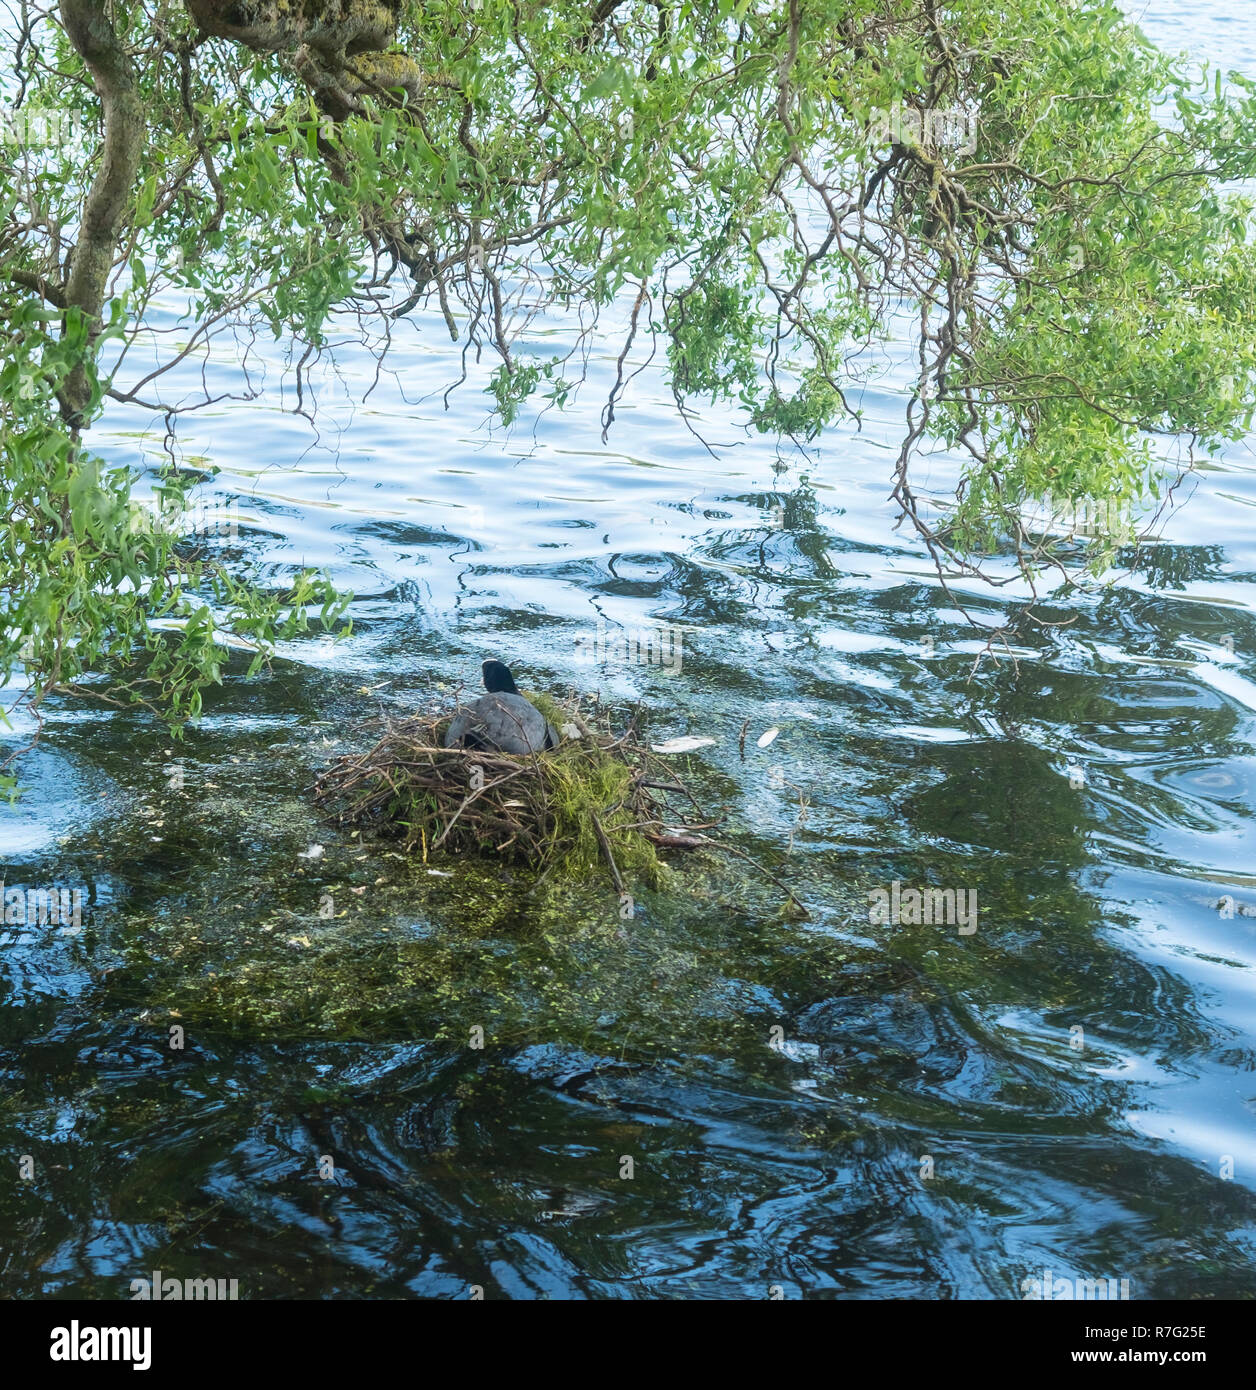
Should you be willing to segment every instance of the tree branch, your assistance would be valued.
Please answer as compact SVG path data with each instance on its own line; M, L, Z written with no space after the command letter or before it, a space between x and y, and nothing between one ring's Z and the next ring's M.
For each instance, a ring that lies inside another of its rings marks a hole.
M104 8L87 0L61 0L60 14L67 37L88 68L101 100L105 131L99 166L84 204L77 242L71 255L63 308L78 309L93 326L92 339L97 333L120 231L126 220L146 134L144 112L130 60ZM60 396L63 417L74 432L81 430L92 393L86 354L65 379Z

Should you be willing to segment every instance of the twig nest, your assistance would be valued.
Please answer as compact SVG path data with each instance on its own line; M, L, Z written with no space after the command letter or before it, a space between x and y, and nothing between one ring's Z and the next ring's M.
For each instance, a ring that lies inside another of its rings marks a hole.
M537 696L532 701L565 736L555 750L518 755L483 749L444 748L442 741L452 715L421 716L387 724L380 739L366 752L337 758L315 784L316 801L332 809L341 822L402 837L425 861L437 854L488 853L578 872L604 867L618 891L625 891L625 874L656 881L661 871L657 848L691 848L706 842L697 831L712 824L674 771L637 738L634 726L618 736L582 715L578 708ZM684 815L668 802L669 795L683 796L688 808Z
M457 711L385 723L382 737L364 753L337 758L315 784L316 801L334 812L339 822L399 837L427 863L430 856L473 853L496 855L579 874L603 869L621 896L631 877L657 884L664 869L658 850L710 849L734 856L771 880L804 918L811 915L789 887L772 871L738 847L708 834L716 825L664 755L714 743L710 738L681 738L652 746L638 737L635 720L617 737L602 713L586 718L575 701L565 705L541 695L530 700L564 736L557 749L518 755L483 749L444 748L443 737Z

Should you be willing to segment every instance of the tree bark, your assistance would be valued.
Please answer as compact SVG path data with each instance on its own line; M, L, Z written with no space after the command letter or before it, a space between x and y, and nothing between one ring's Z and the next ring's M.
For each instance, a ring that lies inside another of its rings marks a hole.
M146 133L143 104L138 91L133 66L103 6L87 0L59 0L64 31L89 70L102 103L104 134L99 166L84 203L78 238L71 255L64 297L66 310L78 309L90 325L90 341L94 344L100 330L105 295L123 226L128 219ZM67 376L59 393L63 418L75 434L82 429L92 396L88 350Z
M320 108L338 122L362 111L362 98L400 90L410 102L416 100L424 87L424 74L417 62L404 54L388 51L396 36L401 0L329 0L325 3L294 4L289 0L254 0L247 5L234 0L185 0L186 9L204 33L233 40L259 52L293 53L295 72L314 94Z

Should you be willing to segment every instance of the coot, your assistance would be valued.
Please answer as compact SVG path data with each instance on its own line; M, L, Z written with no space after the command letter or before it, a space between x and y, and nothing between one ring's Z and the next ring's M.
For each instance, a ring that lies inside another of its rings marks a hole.
M483 683L488 694L479 698L454 718L444 738L444 746L495 750L513 754L529 754L558 746L560 736L557 731L529 701L519 694L510 670L502 662L490 659L482 663Z

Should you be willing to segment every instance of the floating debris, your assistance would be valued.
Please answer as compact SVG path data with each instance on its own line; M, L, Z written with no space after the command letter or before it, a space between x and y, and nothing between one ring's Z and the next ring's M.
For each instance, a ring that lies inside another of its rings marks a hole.
M681 736L650 746L653 752L662 754L681 753L692 751L703 747L715 745L718 741L712 737L690 736Z

